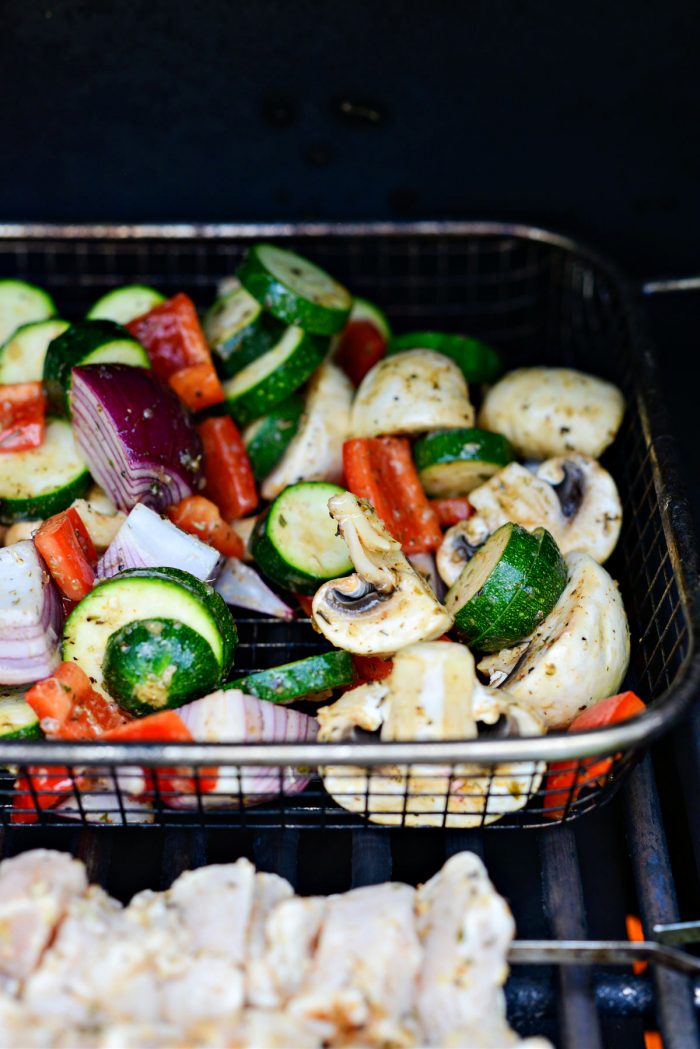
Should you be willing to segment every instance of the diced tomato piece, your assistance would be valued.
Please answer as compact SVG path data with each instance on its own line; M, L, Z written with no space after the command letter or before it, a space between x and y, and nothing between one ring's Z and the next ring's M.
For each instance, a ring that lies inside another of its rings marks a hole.
M30 383L0 385L0 453L10 453L40 447L44 441L46 402L41 382Z
M454 498L436 499L431 499L430 504L436 512L441 527L446 528L453 526L461 521L466 520L473 515L474 510L466 497L452 497Z
M244 542L238 534L222 517L217 506L210 500L202 496L191 496L168 508L168 514L173 523L186 532L195 535L203 541L211 545L226 557L242 558L245 552Z
M351 321L346 325L339 337L335 360L355 385L359 385L364 377L384 355L387 341L383 334L369 321L364 319Z
M583 788L603 783L613 765L614 757L608 756L600 758L593 757L571 762L558 762L550 765L545 782L544 808L545 814L553 818L560 818L568 804L573 804ZM599 701L576 717L567 732L572 733L604 727L625 720L642 713L646 708L644 703L634 692L629 691Z
M185 405L192 411L197 411L222 402L224 398L223 389L212 362L189 366L175 372L170 376L168 381L170 386Z
M424 492L412 459L410 445L407 439L393 437L353 438L343 444L343 467L348 488L357 496L368 500L393 536L400 542L405 553L410 554L435 550L442 541L442 534L436 512L430 505Z
M206 482L206 494L219 508L224 519L230 521L245 516L253 511L259 502L254 476L243 439L234 421L227 416L206 419L198 428L204 451L204 470Z
M154 371L161 379L168 380L174 373L193 366L211 363L211 355L193 302L186 294L180 293L125 325L131 334L146 348Z
M95 574L92 566L96 563L96 551L91 538L77 511L72 507L43 522L34 537L35 546L46 562L49 572L63 594L72 601L79 601L91 590L94 584Z

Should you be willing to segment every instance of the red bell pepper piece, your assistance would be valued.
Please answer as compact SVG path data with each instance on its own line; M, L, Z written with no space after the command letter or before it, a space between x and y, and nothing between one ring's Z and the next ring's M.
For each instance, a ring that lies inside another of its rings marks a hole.
M189 366L179 370L171 375L168 381L170 386L181 400L190 410L195 411L220 403L224 400L223 389L212 362Z
M357 496L369 500L393 537L400 541L405 554L436 550L443 538L436 512L430 505L424 492L412 459L410 445L407 439L392 437L374 437L370 438L355 438L345 442L343 449L343 465L348 488Z
M625 922L626 926L626 932L628 940L633 943L641 943L645 941L645 937L641 921L637 915L627 913ZM642 959L633 962L632 967L633 975L640 975L645 972L648 967L648 961Z
M51 738L67 740L85 740L102 738L106 732L122 726L129 720L113 700L94 690L89 678L75 662L68 661L61 664L52 676L37 683L27 692L26 699L38 717L46 734Z
M466 520L473 515L474 510L466 497L452 497L454 498L434 499L430 499L430 504L436 512L441 527L446 528L453 526L461 521Z
M38 810L49 809L74 792L74 785L80 785L80 779L71 775L70 771L64 766L34 766L16 780L10 820L12 824L26 825L38 822L39 818Z
M193 738L188 728L175 711L162 711L133 721L104 735L103 739L110 741L129 742L192 742ZM189 794L197 792L196 777L199 781L199 789L203 792L212 791L216 785L217 775L217 768L202 767L195 778L189 770L177 768L160 768L144 770L152 777L160 792L164 794Z
M89 534L77 511L72 507L43 522L34 537L35 546L45 561L51 575L63 594L72 601L80 601L94 586L95 573L93 568L97 559L95 547Z
M375 656L352 655L352 658L358 678L364 681L379 681L384 679L390 675L393 669L393 661L390 659L385 659Z
M308 616L311 616L312 608L313 596L296 593L294 595L303 612Z
M0 385L0 453L9 453L32 449L42 445L45 434L45 421L46 401L41 382L29 383Z
M582 789L604 781L612 766L614 758L607 756L601 758L593 757L584 759L580 762L558 762L551 765L546 776L544 802L545 814L553 818L560 818L567 805L575 802ZM603 727L626 720L643 712L646 708L644 703L634 692L629 691L599 701L578 715L568 728L568 732L579 732Z
M349 322L340 334L335 356L336 363L343 369L354 384L358 386L364 377L383 356L388 342L383 334L369 321L364 319Z
M185 293L180 293L125 325L131 334L146 348L154 371L160 378L167 380L175 373L191 366L211 363L211 355L192 300Z
M243 517L252 512L258 504L258 496L253 472L242 437L233 420L227 416L206 419L198 428L204 451L204 470L206 482L206 494L219 508L224 519L229 521Z
M202 496L191 496L168 508L168 515L175 525L184 531L193 534L216 549L225 556L242 559L245 552L244 542L238 534L222 517L218 507L210 500Z

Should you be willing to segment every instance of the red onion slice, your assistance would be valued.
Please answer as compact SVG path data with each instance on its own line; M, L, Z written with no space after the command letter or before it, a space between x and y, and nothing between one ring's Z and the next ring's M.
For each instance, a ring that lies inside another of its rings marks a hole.
M216 578L222 559L218 552L195 536L184 532L170 521L161 517L153 510L139 502L133 509L97 565L97 578L106 579L127 568L144 567L169 567L184 570L204 581L211 582Z
M0 550L0 684L15 685L29 684L51 674L59 662L58 648L63 618L62 607L59 595L32 541L24 540Z
M76 442L94 477L119 509L127 511L140 502L160 510L198 490L201 476L201 444L190 414L181 402L150 370L118 364L81 366L72 370L71 402Z
M294 611L273 592L254 569L235 558L228 558L219 574L215 587L227 604L247 609L286 620L294 619Z

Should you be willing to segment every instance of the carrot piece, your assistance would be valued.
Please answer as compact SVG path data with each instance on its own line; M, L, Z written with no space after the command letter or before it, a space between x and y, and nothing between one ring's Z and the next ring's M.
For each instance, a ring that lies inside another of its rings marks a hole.
M29 383L0 385L0 453L9 453L22 451L42 446L45 434L45 423L46 401L41 382Z
M179 370L170 375L168 382L170 386L184 404L193 412L220 403L225 399L223 389L212 362L188 366Z
M626 914L626 931L628 940L633 943L640 943L644 942L645 938L640 918L636 915L630 914ZM642 959L634 962L632 966L633 975L640 975L645 972L648 967L648 961Z
M225 556L241 559L245 552L244 541L228 523L224 521L218 508L212 501L202 496L191 496L168 508L168 515L173 523L182 530L196 536L216 549Z
M161 379L168 380L174 373L195 365L211 364L211 355L193 302L186 294L180 293L126 324L127 329L147 350L154 371Z
M343 465L348 488L357 496L368 500L393 536L400 542L405 553L410 554L435 550L443 540L437 515L425 495L412 459L410 445L407 439L391 437L371 438L355 438L345 442L343 449Z
M348 323L340 334L335 357L336 362L345 372L355 385L359 385L363 378L383 356L388 342L383 334L369 320L356 320Z
M243 439L234 421L227 416L209 418L197 427L204 450L204 470L206 482L206 494L219 508L224 519L230 521L247 515L256 508L258 501L255 479Z
M473 515L474 510L466 497L452 497L454 498L434 499L430 499L430 504L436 513L441 527L445 528L453 526L461 521L466 520Z
M72 601L79 601L91 590L94 584L95 574L92 566L96 563L96 551L91 538L76 509L69 509L43 521L34 538L35 546L45 561L52 577L63 594Z

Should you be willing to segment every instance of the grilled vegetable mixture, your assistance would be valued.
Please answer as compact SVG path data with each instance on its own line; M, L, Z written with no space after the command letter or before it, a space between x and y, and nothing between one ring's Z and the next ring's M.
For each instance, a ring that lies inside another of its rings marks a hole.
M0 281L0 503L5 546L0 550L0 737L26 738L245 742L375 739L404 741L477 738L484 730L531 736L575 726L583 712L618 692L629 665L629 626L617 586L603 566L620 536L621 504L614 480L598 460L618 432L624 412L623 396L611 383L570 369L532 367L506 372L498 351L478 340L450 332L407 332L395 338L379 306L358 298L312 262L278 246L257 243L202 320L184 291L170 298L141 284L111 290L81 319L61 320L48 293L20 281ZM546 773L539 762L499 767L488 793L473 766L447 776L438 768L321 768L324 785L339 804L381 822L472 826L522 807ZM172 807L240 805L303 790L314 770L203 769L197 784L174 768L127 777L122 790L137 802L155 791ZM280 666L244 673L237 666L234 607L287 621L305 610L329 651ZM14 819L32 822L38 805L71 814L71 778L32 768L19 780ZM609 721L634 715L643 704L609 703Z

